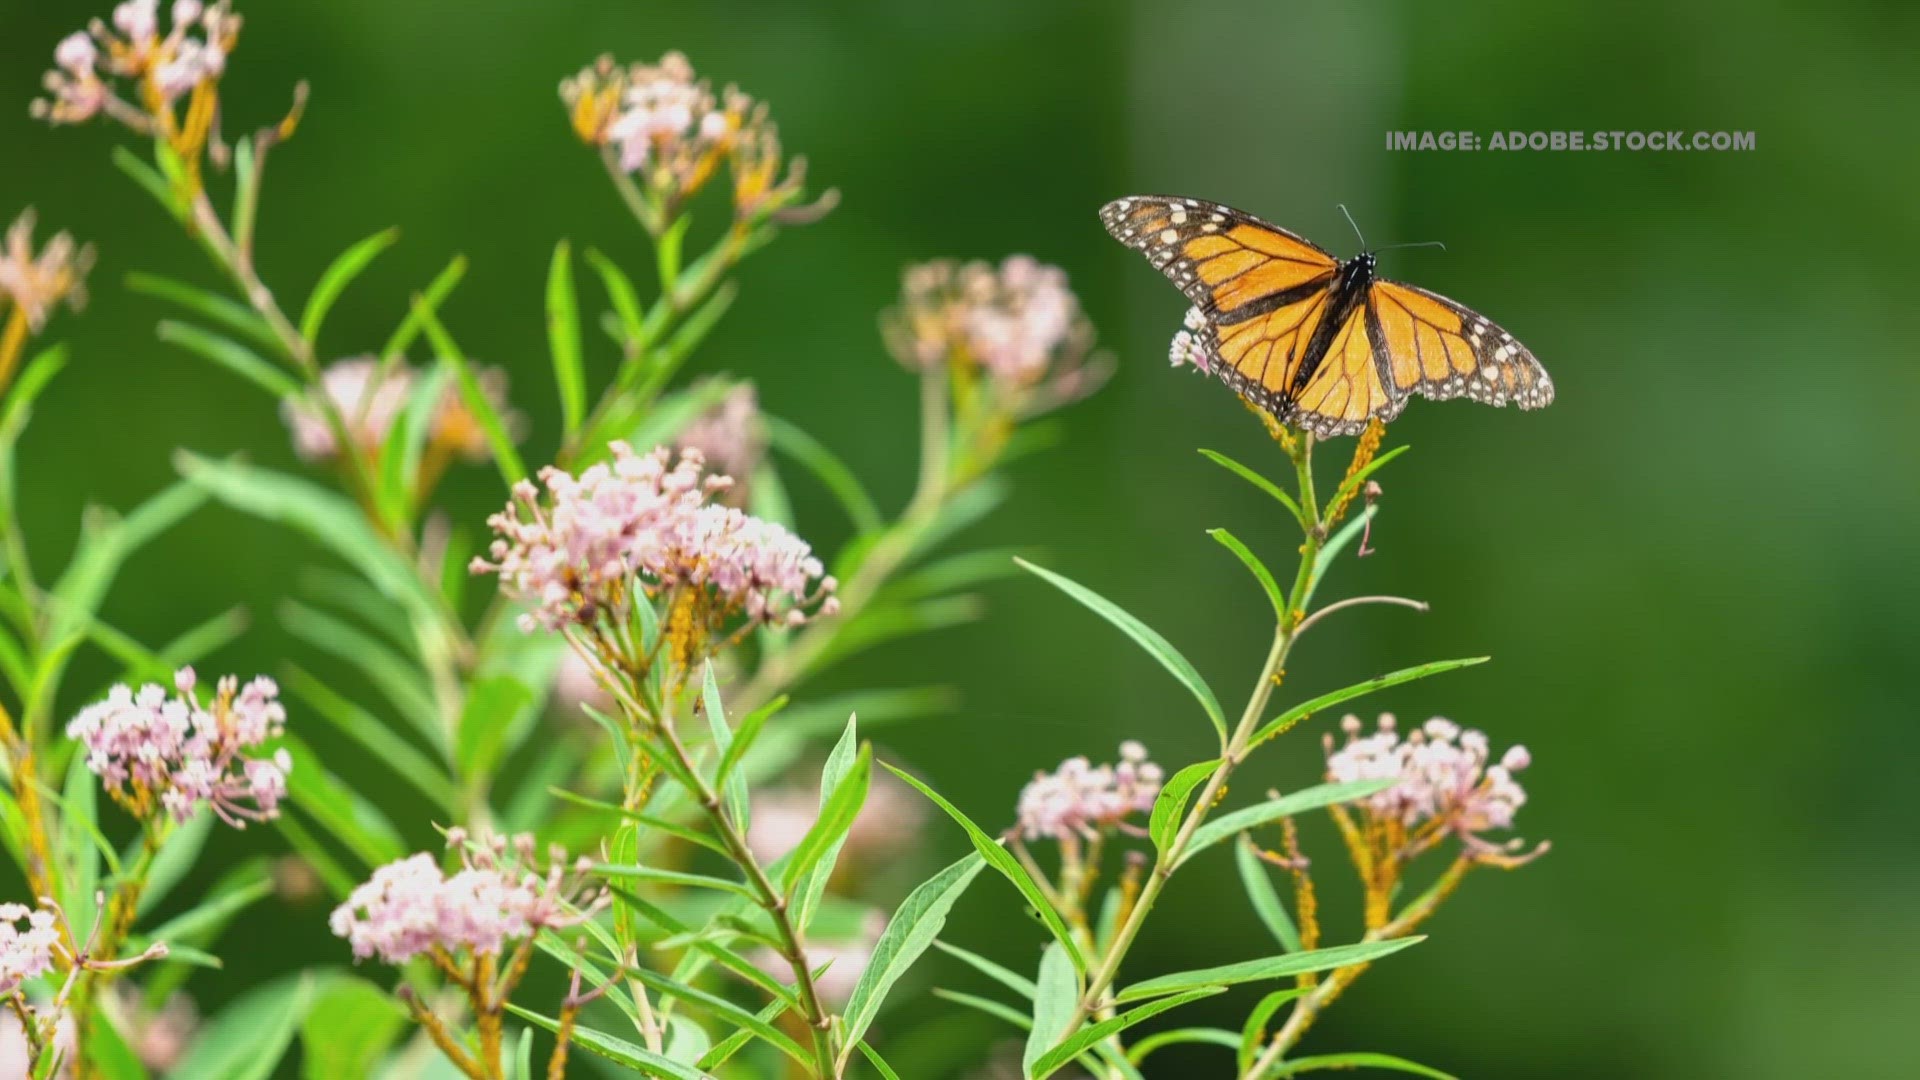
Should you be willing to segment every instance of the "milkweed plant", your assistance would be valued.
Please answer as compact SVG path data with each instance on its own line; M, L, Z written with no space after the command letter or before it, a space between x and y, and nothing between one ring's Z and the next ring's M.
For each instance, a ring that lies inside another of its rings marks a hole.
M1006 1028L1016 1050L945 1057L942 1075L1141 1077L1166 1045L1205 1043L1210 1073L1254 1080L1354 1066L1442 1076L1398 1056L1307 1048L1311 1026L1363 972L1417 943L1437 909L1478 869L1519 867L1545 850L1511 839L1528 754L1448 721L1340 720L1317 750L1298 732L1349 701L1483 660L1425 663L1288 703L1287 662L1300 637L1343 609L1398 597L1320 598L1329 567L1365 546L1389 452L1372 426L1333 483L1318 466L1332 448L1270 422L1281 480L1209 451L1207 456L1263 493L1301 538L1290 581L1225 529L1210 534L1251 571L1247 602L1271 604L1273 641L1242 705L1231 711L1173 645L1106 597L1004 551L954 550L956 537L1003 501L1005 463L1041 444L1039 418L1096 390L1109 370L1063 271L1028 258L915 265L881 319L883 347L919 386L918 482L902 511L887 515L827 445L763 408L750 381L679 376L738 301L734 270L762 247L833 209L782 144L766 103L701 79L677 52L645 64L601 59L559 85L566 120L650 242L655 264L638 273L592 248L555 247L543 299L559 426L551 462L528 467L529 425L502 371L473 362L439 312L466 269L458 257L401 303L389 337L345 344L326 331L329 309L396 237L385 230L347 247L297 305L255 268L267 164L301 125L306 87L271 114L221 95L243 28L228 2L129 0L58 43L35 116L117 131L113 161L210 261L214 287L136 272L126 286L173 306L157 337L233 374L284 419L298 469L179 451L176 484L126 514L91 511L64 569L35 567L13 499L19 437L66 353L38 345L61 306L80 307L92 250L20 213L0 246L0 673L0 834L21 889L0 906L0 1075L42 1077L263 1077L297 1067L305 1077L899 1077L887 1054L919 1038L888 1012L933 947L995 984L994 997L934 989L945 1006ZM814 677L852 655L977 615L974 587L1017 566L1121 631L1184 686L1219 739L1211 759L1165 768L1131 739L1104 765L1078 756L970 814L875 753L867 728L952 707L943 692L910 686L816 693ZM270 674L197 674L245 628L241 611L197 613L170 642L146 644L102 621L102 601L129 554L209 502L277 523L320 544L331 563L298 576L278 616L307 650ZM1239 962L1194 971L1142 971L1128 956L1178 872L1200 859L1232 860L1270 937ZM326 894L339 962L216 995L226 1007L199 1019L192 980L219 979L221 932L247 907L295 894ZM1033 953L1004 964L940 936L955 901L984 877ZM1364 900L1352 918L1322 910L1296 821L1329 814ZM782 475L798 468L836 495L854 538L832 556L811 547L790 515ZM1251 755L1288 746L1323 760L1324 784L1230 801L1228 784ZM243 863L183 897L214 832L266 827L284 855ZM438 481L457 467L497 471L501 508L482 522L435 507ZM1259 990L1239 1029L1171 1026L1159 1015L1246 986ZM911 852L949 818L973 850L910 888ZM314 745L338 747L427 814L395 818L387 792L356 791ZM70 660L95 649L125 673L110 687L69 686ZM347 692L308 672L316 658L357 667L368 690Z

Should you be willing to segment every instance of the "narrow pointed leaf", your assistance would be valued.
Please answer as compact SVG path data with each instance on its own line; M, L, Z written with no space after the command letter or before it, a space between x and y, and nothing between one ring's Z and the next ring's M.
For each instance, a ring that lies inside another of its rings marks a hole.
M467 259L462 255L456 255L430 283L420 298L424 303L410 306L407 313L381 350L380 356L383 366L396 363L417 338L423 329L423 314L435 314L463 277L467 267Z
M1048 902L1037 884L1014 857L955 806L914 777L883 762L883 766L926 796L964 828L976 849L992 867L1009 880L1022 894L1036 911L1079 970L1086 970L1085 961L1064 921Z
M936 940L933 945L960 960L1029 1000L1035 996L1036 988L1032 981L1017 973L980 955L944 941Z
M1219 766L1219 758L1192 764L1180 770L1163 785L1153 805L1149 823L1149 835L1157 850L1165 851L1178 833L1188 803L1195 789L1206 781Z
M1301 986L1275 991L1262 998L1249 1015L1243 1026L1237 1054L1239 1073L1246 1075L1256 1059L1264 1043L1269 1022L1280 1007L1302 995L1306 991Z
M156 274L134 271L127 275L127 285L132 291L170 301L216 322L251 339L257 345L279 353L284 347L268 325L254 310L235 301L190 284Z
M1367 797L1393 786L1397 781L1391 778L1316 785L1226 814L1207 822L1194 832L1181 858L1181 866L1200 852L1247 829L1319 808Z
M1271 1077L1285 1077L1313 1071L1330 1070L1350 1070L1364 1068L1382 1069L1412 1074L1436 1080L1457 1080L1452 1075L1402 1058L1380 1053L1354 1052L1302 1057L1283 1062L1267 1075Z
M182 347L255 384L277 400L300 397L302 387L293 377L246 346L228 338L186 323L164 320L158 324L157 333L160 340Z
M326 268L309 298L302 315L300 336L311 345L316 341L318 333L333 304L358 275L378 256L394 243L398 235L397 230L388 229L361 240L345 250Z
M1022 559L1015 559L1019 565L1057 587L1113 624L1142 647L1197 698L1224 742L1227 735L1226 722L1217 698L1195 668L1161 635L1133 616L1098 594L1071 580Z
M706 715L713 738L724 762L732 747L734 733L729 725L711 661L704 665L702 696L702 708ZM750 825L749 791L745 775L740 772L723 779L719 774L721 770L717 766L715 781L721 788L725 798L729 816L736 827L744 832Z
M556 247L551 261L546 291L546 316L550 352L562 409L564 434L569 437L577 430L585 414L586 390L582 356L577 294L573 282L570 245L563 239Z
M582 1026L575 1026L571 1040L575 1046L650 1076L678 1080L716 1080L710 1074L698 1068L652 1052L617 1037ZM550 1032L558 1032L558 1021L509 1002L506 1006L512 1013Z
M1206 448L1198 451L1210 460L1236 474L1280 502L1292 515L1298 521L1305 525L1305 515L1293 497L1254 470L1221 453Z
M1160 1013L1196 1000L1224 992L1226 987L1204 987L1150 1002L1076 1032L1039 1057L1029 1075L1036 1080L1050 1075L1082 1053L1111 1036Z
M1166 1046L1185 1044L1198 1044L1220 1046L1230 1049L1238 1048L1239 1034L1216 1028L1194 1027L1157 1032L1145 1037L1128 1049L1127 1058L1136 1065L1155 1051Z
M1431 676L1485 663L1490 657L1482 656L1432 662L1391 672L1317 697L1289 709L1263 726L1255 733L1251 744L1256 745L1283 732L1320 711L1375 692Z
M1421 935L1384 941L1366 942L1309 951L1291 953L1216 967L1168 974L1130 985L1116 995L1116 1003L1122 1003L1176 993L1204 986L1225 986L1257 981L1264 981L1372 962L1424 940Z
M950 910L985 865L978 854L971 854L955 862L915 888L897 908L873 950L871 958L843 1010L846 1026L845 1043L851 1045L864 1037L893 987L941 933Z
M1079 981L1074 967L1057 943L1045 949L1040 962L1032 1013L1032 1025L1025 1043L1022 1060L1023 1074L1033 1080L1045 1075L1039 1068L1047 1053L1067 1034L1080 992Z
M1277 619L1284 621L1286 617L1286 600L1272 573L1258 557L1242 542L1225 528L1209 529L1209 535L1236 555L1254 576L1269 599Z
M1243 834L1235 850L1237 868L1250 901L1260 919L1286 952L1299 952L1302 945L1297 929L1273 883L1265 865L1254 852L1252 841Z
M479 425L486 437L495 463L509 487L528 475L505 421L481 384L470 362L435 314L426 306L424 298L416 296L413 302L414 310L429 341L438 354L438 361L453 373L463 405Z

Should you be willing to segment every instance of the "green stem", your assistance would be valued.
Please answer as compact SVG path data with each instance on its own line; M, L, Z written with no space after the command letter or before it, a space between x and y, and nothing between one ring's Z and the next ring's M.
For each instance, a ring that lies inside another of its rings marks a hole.
M1111 945L1089 976L1087 986L1065 1031L1074 1031L1101 1007L1126 955L1195 834L1206 819L1234 771L1250 751L1253 738L1294 643L1315 561L1327 533L1315 500L1311 467L1311 436L1302 436L1301 450L1295 458L1303 514L1308 522L1298 571L1289 595L1287 610L1277 624L1273 641L1243 713L1226 743L1220 761L1191 805L1177 834L1157 856L1151 872L1126 920L1116 931Z

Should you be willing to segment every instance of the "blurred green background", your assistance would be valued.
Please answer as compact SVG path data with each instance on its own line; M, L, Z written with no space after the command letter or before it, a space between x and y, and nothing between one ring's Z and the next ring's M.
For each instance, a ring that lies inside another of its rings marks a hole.
M261 242L264 276L296 298L347 241L398 223L404 238L335 309L327 344L341 356L384 341L406 296L458 251L473 264L447 315L470 352L509 368L534 423L529 460L551 451L556 424L539 306L548 253L563 236L645 266L642 238L564 121L555 84L603 50L634 59L683 48L703 74L771 101L786 140L845 201L825 223L789 234L745 268L742 300L695 364L755 378L769 410L804 422L896 506L912 483L913 385L882 353L873 322L907 261L1025 251L1066 267L1121 368L1106 391L1068 413L1064 443L1016 467L1017 495L974 539L1035 546L1046 562L1119 600L1186 649L1227 700L1238 700L1266 648L1266 602L1203 528L1225 524L1280 563L1293 544L1270 503L1193 453L1204 445L1277 469L1277 453L1228 392L1163 363L1185 303L1152 269L1103 235L1094 210L1121 193L1172 192L1229 201L1351 254L1343 201L1375 243L1439 239L1449 247L1392 252L1384 271L1463 299L1523 337L1554 373L1560 400L1545 414L1416 403L1389 434L1416 450L1388 471L1374 558L1347 565L1334 588L1428 598L1431 615L1370 608L1325 625L1295 658L1289 697L1433 657L1491 653L1497 663L1407 688L1380 703L1412 718L1439 712L1535 751L1521 831L1556 848L1525 873L1478 875L1431 927L1433 939L1370 974L1309 1038L1311 1048L1389 1050L1472 1078L1920 1076L1911 1022L1919 1006L1913 649L1920 640L1915 356L1920 9L1887 2L1327 6L1233 3L705 4L263 0L242 6L249 23L226 86L230 128L277 117L299 77L315 90L304 127L269 169ZM23 446L22 503L41 562L64 555L84 503L126 507L169 481L175 445L296 468L279 419L250 388L153 338L162 306L123 288L133 268L215 283L199 255L108 162L103 128L48 132L25 112L57 38L107 8L105 1L0 8L0 219L27 205L100 248L90 310L56 324L75 361L46 397ZM1181 690L1120 636L1036 581L995 585L985 621L876 654L833 676L836 685L950 682L965 695L956 714L879 735L983 823L1004 822L1031 771L1138 736L1170 767L1210 754L1210 731ZM211 507L142 554L107 604L112 622L156 642L235 602L255 612L254 630L210 667L269 672L298 647L275 626L274 607L315 553L282 531ZM1174 885L1131 963L1141 973L1222 962L1270 949L1221 856ZM1388 129L1752 129L1753 153L1387 153ZM253 911L226 945L235 981L196 980L205 1002L296 962L341 962L321 906ZM949 934L1028 967L1042 939L1003 884L982 879ZM1242 796L1318 773L1317 729L1270 749L1236 784ZM914 1075L958 1075L927 1060L980 1054L990 1027L924 1033ZM499 501L492 473L467 469L447 488L447 506L475 521ZM824 494L797 483L803 532L830 549L844 531ZM1250 990L1186 1009L1184 1022L1238 1024ZM1313 834L1332 905L1349 898L1331 835ZM277 847L271 830L224 838L220 859ZM1208 1074L1205 1052L1159 1057L1161 1077ZM933 829L928 862L963 850L957 831ZM940 981L970 986L970 974L930 958Z

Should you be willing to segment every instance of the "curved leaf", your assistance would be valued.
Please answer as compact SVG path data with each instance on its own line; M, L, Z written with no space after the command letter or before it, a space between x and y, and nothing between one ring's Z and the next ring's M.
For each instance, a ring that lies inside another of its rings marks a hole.
M1410 936L1386 941L1366 942L1309 951L1297 952L1203 969L1174 973L1145 980L1120 990L1114 1000L1119 1003L1177 993L1204 986L1223 986L1288 977L1372 962L1424 940L1424 936Z
M1094 1045L1119 1032L1163 1012L1198 999L1225 992L1226 987L1205 987L1154 1001L1080 1030L1042 1055L1034 1064L1029 1075L1036 1080L1046 1077Z
M1200 449L1200 453L1217 464L1243 478L1281 503L1303 527L1307 524L1305 515L1293 497L1254 470L1221 453L1208 449Z
M1152 807L1149 825L1149 835L1157 850L1164 852L1175 838L1188 802L1195 788L1205 781L1221 763L1217 758L1189 765L1174 774L1162 787Z
M1057 942L1046 949L1040 962L1032 1013L1032 1025L1025 1043L1022 1061L1024 1075L1032 1080L1046 1075L1038 1068L1050 1050L1068 1033L1080 992L1079 982L1074 967Z
M1297 1058L1280 1064L1268 1076L1279 1078L1317 1070L1348 1070L1360 1068L1384 1069L1414 1074L1436 1080L1457 1080L1452 1075L1402 1058L1380 1053L1354 1052Z
M1491 658L1482 656L1432 662L1391 672L1317 697L1289 709L1260 728L1252 738L1250 745L1256 745L1279 734L1319 711L1374 692L1430 676L1480 664Z
M843 1010L846 1027L845 1045L854 1045L864 1037L890 990L937 938L952 907L986 864L977 852L956 861L914 889L894 913L873 950L871 958Z
M564 434L570 438L578 428L586 411L586 392L577 297L572 274L570 245L563 239L556 246L551 260L546 290L546 316L550 353L562 409Z
M1195 831L1181 857L1181 866L1203 850L1242 831L1273 821L1330 805L1361 799L1394 786L1397 780L1389 778L1317 785L1223 815L1206 823Z
M1217 698L1196 670L1165 638L1141 621L1098 594L1071 580L1017 557L1016 563L1045 580L1106 619L1142 647L1194 694L1216 728L1223 742L1227 737L1226 722Z
M1269 569L1249 548L1224 527L1208 530L1209 535L1236 555L1256 578L1269 599L1277 619L1284 621L1286 617L1286 601L1280 587Z
M311 346L333 304L358 275L379 255L394 243L398 235L397 230L389 228L359 241L346 249L326 268L305 305L300 326L301 337Z

